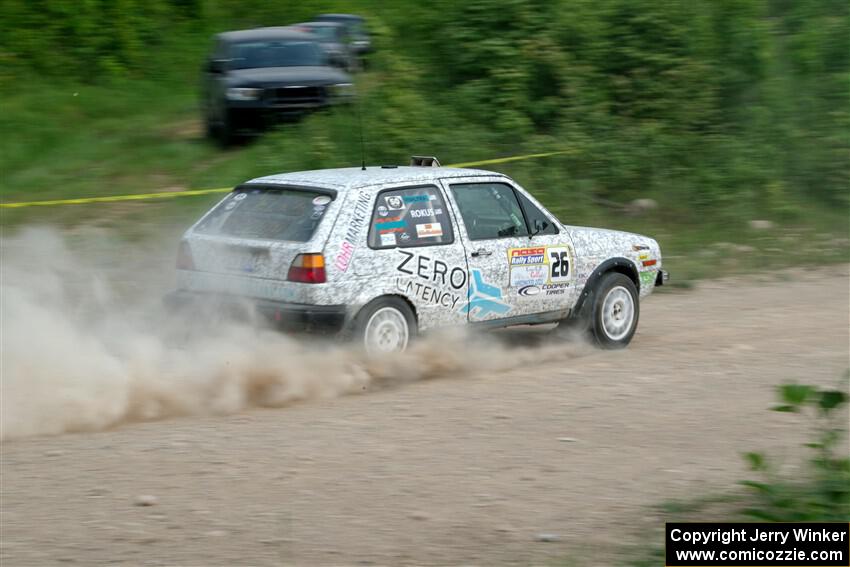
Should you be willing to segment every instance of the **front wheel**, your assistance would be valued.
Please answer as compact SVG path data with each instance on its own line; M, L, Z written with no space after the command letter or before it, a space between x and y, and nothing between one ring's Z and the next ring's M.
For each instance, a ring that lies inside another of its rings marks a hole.
M365 349L369 355L381 355L396 352L403 352L417 333L417 327L416 320L408 304L403 300L397 297L383 297L373 301L361 310L354 323L353 336Z
M629 277L617 272L609 272L603 276L587 298L581 313L560 323L558 331L585 334L600 347L608 349L616 349L625 348L631 341L637 328L639 317L639 302L637 290L634 283Z
M637 328L639 317L639 302L638 295L635 285L631 279L620 273L610 272L601 279L592 296L592 305L590 330L595 341L601 347L611 349L625 348L630 342Z

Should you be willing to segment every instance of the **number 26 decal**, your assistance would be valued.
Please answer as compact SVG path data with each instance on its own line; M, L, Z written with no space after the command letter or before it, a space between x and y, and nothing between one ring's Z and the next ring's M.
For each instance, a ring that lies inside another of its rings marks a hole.
M569 250L564 247L549 247L548 251L550 263L550 281L553 283L568 281L570 278L570 257Z

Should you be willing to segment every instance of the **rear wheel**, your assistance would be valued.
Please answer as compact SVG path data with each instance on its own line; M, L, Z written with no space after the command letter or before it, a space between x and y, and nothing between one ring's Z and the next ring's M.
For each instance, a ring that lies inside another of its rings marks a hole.
M403 352L417 333L417 327L416 320L411 309L407 303L398 297L383 297L375 300L362 309L354 323L354 337L366 350L369 355L381 355L396 352Z

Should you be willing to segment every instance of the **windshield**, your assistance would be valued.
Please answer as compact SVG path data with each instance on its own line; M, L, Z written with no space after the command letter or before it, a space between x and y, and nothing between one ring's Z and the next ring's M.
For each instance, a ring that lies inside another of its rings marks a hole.
M309 33L315 34L320 42L335 42L336 38L336 30L334 27L326 26L307 26L306 29Z
M323 52L316 42L308 41L284 41L258 41L237 43L231 46L231 69L240 69L300 66L319 66L324 65Z
M333 198L325 192L296 189L238 188L223 201L194 229L200 233L235 237L303 242L309 241L322 219L327 208Z

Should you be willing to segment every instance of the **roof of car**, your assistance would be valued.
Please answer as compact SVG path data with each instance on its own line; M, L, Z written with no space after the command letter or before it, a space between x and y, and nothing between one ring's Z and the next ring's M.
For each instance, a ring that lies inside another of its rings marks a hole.
M327 27L344 28L344 24L338 21L313 21L309 22L305 22L300 24L296 24L296 26L315 27Z
M344 20L353 20L362 21L365 19L361 16L350 14L322 14L316 17L316 21L322 18Z
M270 27L224 32L217 36L221 39L229 42L242 41L284 40L298 40L315 41L315 38L307 32L299 31L288 26L281 26L277 27Z
M414 167L406 166L392 167L370 166L363 170L358 167L317 170L277 174L254 179L248 183L257 183L310 186L338 189L356 189L371 186L410 182L414 183L431 182L437 179L479 176L504 176L496 172L474 169L442 167Z

